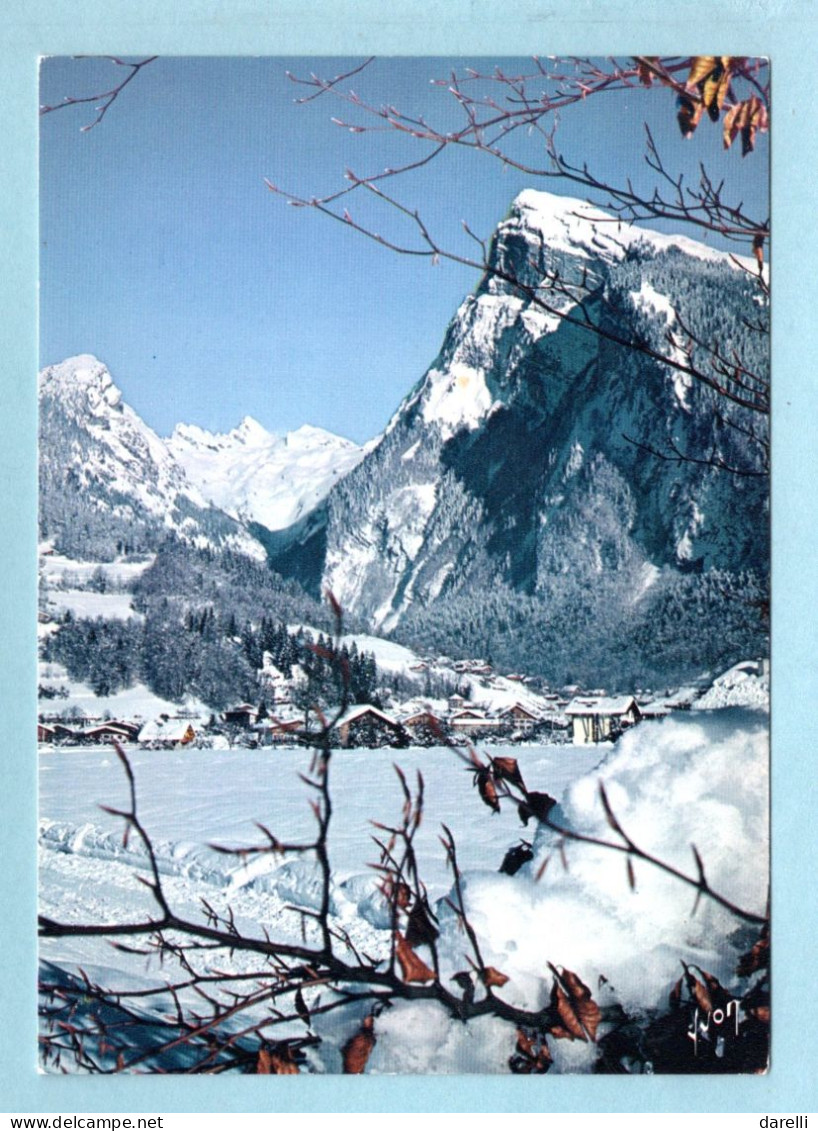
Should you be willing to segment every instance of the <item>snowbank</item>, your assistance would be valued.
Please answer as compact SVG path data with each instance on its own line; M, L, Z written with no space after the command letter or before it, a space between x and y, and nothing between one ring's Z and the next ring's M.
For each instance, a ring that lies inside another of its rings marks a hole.
M736 665L715 680L711 688L696 701L696 709L704 710L743 706L769 710L769 675L758 662L746 661Z
M624 854L606 848L565 841L566 870L562 863L556 833L540 828L535 839L535 859L515 877L480 874L466 878L467 907L482 940L485 960L510 976L507 997L533 1007L542 1002L547 961L574 969L587 985L596 986L600 975L609 980L605 991L628 1010L643 1011L660 1007L682 970L681 961L697 963L715 974L727 988L735 984L735 963L747 944L740 920L705 897L694 914L695 891L654 866L635 860L636 887L630 891ZM711 887L748 911L763 914L768 895L768 736L765 721L754 713L732 710L709 716L672 718L635 727L614 746L598 770L582 777L568 788L552 820L580 833L616 841L599 800L599 783L603 781L614 813L629 836L641 848L690 875L697 874L691 844L698 846ZM548 857L549 863L541 881L532 879Z

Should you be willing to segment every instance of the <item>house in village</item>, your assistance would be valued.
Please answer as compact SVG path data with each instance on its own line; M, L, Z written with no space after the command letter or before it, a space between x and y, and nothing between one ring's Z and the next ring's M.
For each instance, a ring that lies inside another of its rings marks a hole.
M359 704L348 711L336 722L333 731L342 747L361 747L408 746L408 735L402 725L394 719L370 704Z
M503 725L521 734L530 734L538 724L543 720L531 710L517 701L512 705L502 710L498 716Z
M64 722L39 720L37 727L37 739L39 743L74 745L102 744L117 741L121 743L130 743L135 742L140 729L138 725L113 720L84 725L79 721L73 725L68 725Z
M595 743L617 738L624 728L639 721L642 715L634 696L605 697L597 696L578 696L573 698L566 708L565 713L573 727L573 744L584 744Z
M250 728L258 721L258 712L257 708L250 704L244 703L233 707L223 712L223 720L226 724L239 726L245 728Z
M140 732L140 727L132 723L111 720L86 729L82 734L85 741L97 744L101 743L110 744L116 741L122 743L132 743L136 741Z
M439 743L443 738L446 732L446 726L442 718L426 708L416 710L400 719L400 723L408 733L413 742L418 742L422 744L428 744Z
M652 702L639 704L640 715L643 720L654 720L666 717L671 714L671 708L662 702L654 701L650 701Z
M292 744L297 742L299 735L304 729L304 719L303 715L296 717L281 717L277 715L273 717L268 717L254 724L251 729L258 737L260 745L269 745Z
M188 719L161 717L145 724L139 732L138 741L141 747L151 749L168 749L187 745L195 739L196 735L192 722Z
M489 717L484 710L472 707L452 714L447 721L451 730L459 734L470 736L485 734L499 729L502 725L497 717Z

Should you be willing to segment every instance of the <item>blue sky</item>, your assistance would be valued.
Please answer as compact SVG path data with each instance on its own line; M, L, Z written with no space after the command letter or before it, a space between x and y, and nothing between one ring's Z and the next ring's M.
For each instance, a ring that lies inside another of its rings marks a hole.
M81 131L95 116L87 103L41 117L41 363L50 364L76 353L94 353L106 362L128 401L162 435L181 420L224 432L248 414L278 433L310 422L362 442L381 430L401 399L434 360L450 316L479 279L469 268L397 256L310 210L292 208L265 187L265 178L308 197L342 187L345 168L368 174L421 155L423 143L390 133L354 134L330 122L350 111L328 95L302 106L294 101L306 91L288 80L286 71L331 77L359 62L349 59L162 58L142 70L95 129ZM761 137L756 153L742 159L737 147L724 154L719 129L704 121L692 140L680 139L673 95L664 88L598 96L564 112L558 131L560 149L604 177L649 183L642 161L645 120L649 122L668 166L695 181L700 160L716 180L724 177L731 198L762 219L767 215L767 146ZM538 183L479 154L450 151L432 165L392 184L405 204L418 208L443 243L470 252L460 220L487 238L519 190L531 186L571 192L557 183ZM470 65L485 71L500 60L385 58L342 85L376 105L389 103L452 127L451 96L430 81ZM41 102L48 104L106 89L123 76L109 60L53 58L42 64ZM531 70L530 60L501 60L506 72ZM371 222L386 235L395 218L371 215ZM356 199L349 207L356 219L370 219Z

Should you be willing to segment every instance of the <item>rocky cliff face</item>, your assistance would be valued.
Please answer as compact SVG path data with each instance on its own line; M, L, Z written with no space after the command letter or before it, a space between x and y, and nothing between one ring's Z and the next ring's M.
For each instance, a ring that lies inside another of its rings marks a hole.
M279 561L306 579L331 589L343 606L385 629L396 628L407 614L469 591L499 585L527 594L547 594L564 576L585 587L613 580L622 604L637 600L663 571L764 570L767 560L767 486L759 446L746 433L760 421L677 371L547 313L519 290L490 274L456 312L434 364L400 406L377 446L331 491L322 509L281 537ZM759 370L767 366L763 338L744 325L759 318L758 290L751 276L724 254L686 240L621 226L583 202L531 191L521 194L495 235L491 261L535 289L555 270L565 280L583 273L595 285L588 309L598 322L667 351L666 335L684 324L703 340L741 351ZM540 290L547 302L570 314L570 302Z

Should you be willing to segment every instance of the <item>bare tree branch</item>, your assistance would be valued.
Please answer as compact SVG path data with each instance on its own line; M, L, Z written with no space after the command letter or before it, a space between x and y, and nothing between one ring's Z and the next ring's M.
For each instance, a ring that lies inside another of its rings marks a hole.
M41 105L39 112L41 116L71 106L87 103L96 103L97 117L90 123L80 128L82 132L88 132L101 122L110 108L125 88L139 73L146 66L156 60L159 56L151 56L133 64L124 59L114 56L103 56L116 65L130 69L130 73L117 85L106 91L92 95L79 97L67 96L59 103L52 105ZM86 58L86 56L79 56L76 58Z

